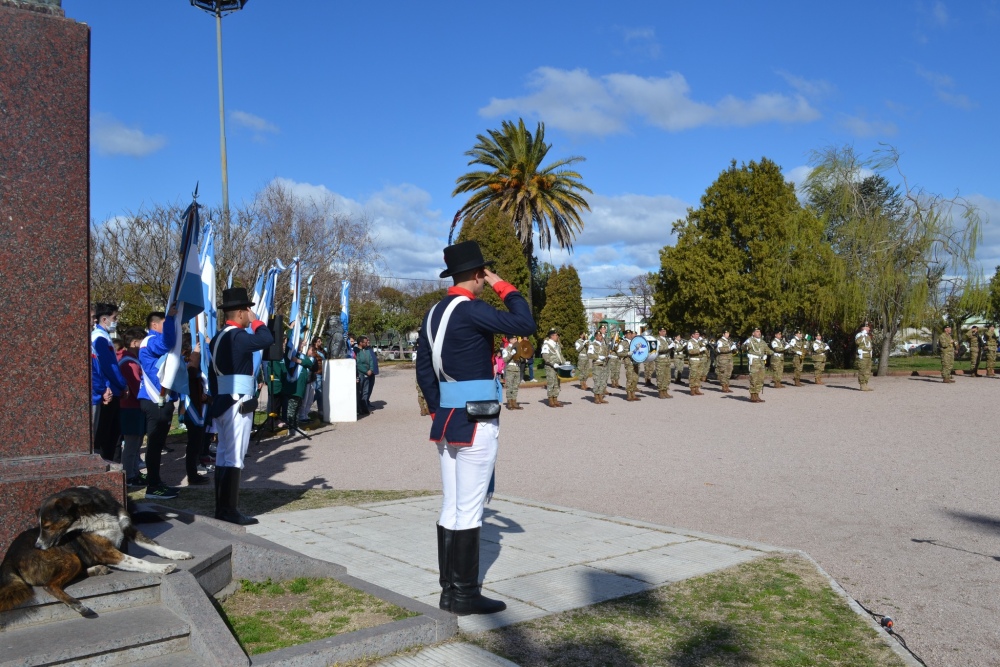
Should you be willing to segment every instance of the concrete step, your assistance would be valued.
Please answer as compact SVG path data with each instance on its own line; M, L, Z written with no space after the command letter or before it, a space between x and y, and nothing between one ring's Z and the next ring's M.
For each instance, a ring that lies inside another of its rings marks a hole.
M85 578L66 587L67 592L100 615L108 612L159 603L161 575L156 575L114 571L107 575ZM81 618L79 614L68 606L47 593L41 587L34 587L34 598L14 609L0 613L0 629L7 630Z
M93 619L79 617L57 623L9 629L0 633L0 667L29 667L66 664L77 666L99 665L103 667L136 663L149 664L150 659L163 657L165 665L198 664L171 660L173 655L185 655L189 648L190 626L169 610L159 605L149 605L104 613Z
M137 662L126 664L146 667L209 667L217 663L205 661L191 649L187 650L152 658L145 658Z

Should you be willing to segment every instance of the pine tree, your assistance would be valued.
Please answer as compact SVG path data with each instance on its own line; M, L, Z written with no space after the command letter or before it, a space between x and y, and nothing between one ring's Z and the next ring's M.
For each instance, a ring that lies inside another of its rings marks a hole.
M582 287L578 273L572 265L564 265L550 275L546 288L546 302L539 319L539 328L540 336L544 336L549 329L554 328L559 330L564 356L567 360L576 363L577 355L574 343L583 331L587 331L585 311L582 301Z

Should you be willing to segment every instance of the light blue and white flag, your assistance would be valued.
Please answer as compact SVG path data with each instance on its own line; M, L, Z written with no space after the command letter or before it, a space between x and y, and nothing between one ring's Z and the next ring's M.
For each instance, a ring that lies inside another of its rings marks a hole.
M204 294L198 252L198 244L200 233L200 220L197 201L192 203L185 212L181 238L180 261L177 277L172 287L167 307L168 311L176 305L177 311L175 317L176 340L174 346L165 356L158 373L162 387L181 394L189 394L186 366L181 354L182 340L182 324L194 318L205 310Z
M292 350L298 351L301 341L303 318L303 310L301 300L301 275L299 258L295 257L292 261L290 282L291 296L291 305L288 324L291 329L288 346Z
M315 335L313 331L313 319L314 301L312 289L312 283L315 273L308 278L305 301L305 321L303 331L307 331L310 332L310 340Z
M254 311L258 319L267 324L275 309L275 295L277 288L277 277L286 269L280 260L276 259L273 266L259 276L254 292ZM262 351L253 352L253 360L254 375L256 375L262 363ZM277 336L281 336L283 332L277 332Z
M348 341L349 323L349 303L350 281L346 280L342 280L341 299L341 321L345 345ZM351 352L348 352L348 356L350 356Z
M205 310L196 319L196 326L191 328L192 336L197 331L197 342L200 343L201 355L200 366L202 375L206 382L208 378L209 358L210 352L208 342L215 338L218 328L216 269L214 238L214 229L211 225L207 225L203 231L204 240L200 256L201 276L204 298Z

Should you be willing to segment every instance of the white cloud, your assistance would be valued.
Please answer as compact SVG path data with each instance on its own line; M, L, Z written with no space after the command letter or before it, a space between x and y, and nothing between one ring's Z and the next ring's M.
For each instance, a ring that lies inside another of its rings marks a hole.
M964 110L973 110L979 105L967 95L953 91L956 85L952 77L946 74L927 70L917 66L916 73L931 85L936 97L946 104Z
M841 114L837 122L840 127L856 137L863 138L878 136L892 136L896 134L897 128L894 123L875 120L871 120L858 116L854 116L846 114Z
M815 99L820 99L828 96L835 92L836 88L832 83L824 80L810 80L800 76L795 75L785 71L778 70L777 73L781 77L800 94L808 98Z
M950 17L945 3L940 1L935 2L931 10L931 15L936 23L941 26L947 26L950 20Z
M652 59L658 58L661 52L661 48L655 36L655 30L651 27L639 27L635 28L619 27L618 29L622 34L626 46L635 52L645 57Z
M978 209L983 221L982 229L983 235L982 240L977 249L977 257L983 268L983 272L986 278L991 277L1000 263L1000 200L977 194L968 197L968 201Z
M99 155L125 155L135 157L143 157L163 148L167 142L166 138L162 135L148 135L138 128L130 128L109 113L95 113L91 120L91 140Z
M350 215L368 216L371 220L380 252L384 259L386 275L404 278L435 279L444 267L442 250L446 242L448 223L442 220L440 211L431 209L431 195L417 186L406 184L387 186L360 201L333 192L325 186L297 182L283 178L275 178L275 182L287 188L297 197L312 198L334 197L338 209Z
M232 110L229 115L232 122L238 126L244 127L260 133L277 133L280 131L278 127L261 117L250 113L239 110Z
M802 199L803 187L805 182L814 168L808 165L800 165L785 172L785 180L791 183L795 186L797 195Z
M629 116L639 116L649 124L671 131L679 131L707 125L724 126L744 126L768 122L796 123L816 120L821 116L802 94L762 93L745 100L728 94L715 104L696 101L691 98L690 86L683 75L675 72L663 77L645 77L624 73L593 77L585 69L565 70L541 66L528 77L528 88L536 90L533 94L519 98L494 99L479 111L482 116L491 117L513 113L533 114L551 126L572 132L602 136L626 131Z

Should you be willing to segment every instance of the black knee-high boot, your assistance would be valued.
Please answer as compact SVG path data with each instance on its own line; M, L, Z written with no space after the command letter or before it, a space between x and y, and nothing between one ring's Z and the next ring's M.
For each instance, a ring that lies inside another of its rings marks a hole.
M233 467L216 467L216 505L215 518L221 520L240 525L250 525L259 523L257 519L242 514L238 508L239 493L241 469Z
M453 590L450 575L454 531L443 528L440 524L437 524L437 535L439 570L439 581L442 590L439 603L439 608L446 611L452 611Z
M487 598L481 595L481 588L479 580L480 528L475 528L453 532L453 543L451 568L452 602L451 611L457 615L488 614L503 611L507 607L504 602Z

